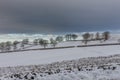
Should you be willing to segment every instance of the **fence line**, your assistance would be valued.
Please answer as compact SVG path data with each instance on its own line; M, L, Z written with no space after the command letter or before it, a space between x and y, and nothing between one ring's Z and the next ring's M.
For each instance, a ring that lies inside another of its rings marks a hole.
M7 53L18 52L29 51L42 50L50 50L59 49L72 48L79 47L77 48L84 47L89 47L102 46L109 46L120 45L120 43L110 43L108 44L100 44L88 45L84 45L72 46L61 47L49 48L40 48L32 49L20 50L8 51L4 52L0 52L1 53Z

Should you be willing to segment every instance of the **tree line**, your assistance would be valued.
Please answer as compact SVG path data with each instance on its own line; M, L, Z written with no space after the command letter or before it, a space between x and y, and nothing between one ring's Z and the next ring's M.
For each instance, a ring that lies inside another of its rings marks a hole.
M67 34L63 36L58 36L55 38L51 38L48 40L40 38L38 39L34 39L32 43L32 45L39 45L43 47L43 48L47 48L48 45L51 45L51 47L55 48L58 43L65 41L73 41L78 40L76 39L80 36L76 34ZM2 42L0 44L0 48L1 52L5 52L13 50L24 49L25 49L25 45L28 45L30 43L29 39L24 39L21 41L16 41L10 42L12 41ZM90 33L87 32L87 33L82 34L83 40L81 40L85 45L86 43L87 45L88 41L95 40L105 41L109 39L110 37L110 32L106 32L108 31L101 33L98 32L94 34Z

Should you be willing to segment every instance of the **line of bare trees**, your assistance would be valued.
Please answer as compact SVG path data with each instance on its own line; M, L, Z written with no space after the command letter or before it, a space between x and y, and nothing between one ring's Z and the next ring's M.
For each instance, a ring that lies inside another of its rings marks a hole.
M78 37L78 35L74 34L66 34L65 37L66 41L76 40Z
M93 40L100 40L100 42L108 40L110 37L110 32L106 32L108 31L101 33L98 32L94 35L95 34L85 33L81 36L83 36L83 41L86 45L88 41Z
M43 48L47 48L48 45L51 45L51 47L55 48L58 43L65 41L73 41L77 39L79 35L75 34L67 34L63 36L58 36L55 38L50 38L50 40L42 39L43 38L38 39L34 39L32 43L32 45L39 45L43 47ZM22 41L18 41L10 42L12 41L2 42L0 44L0 48L1 52L11 51L12 50L25 49L25 46L29 44L30 43L29 39L23 39ZM110 32L105 32L101 33L97 32L96 34L86 33L85 32L82 36L83 38L82 42L85 44L89 43L87 42L91 40L96 40L105 41L109 39L110 37Z

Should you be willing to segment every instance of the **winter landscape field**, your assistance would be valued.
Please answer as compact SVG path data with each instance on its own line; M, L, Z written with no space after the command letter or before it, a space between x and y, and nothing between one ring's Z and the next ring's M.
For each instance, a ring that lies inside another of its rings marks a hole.
M0 0L0 80L120 80L120 0Z
M73 34L59 35L61 36L55 35L51 35L47 38L44 34L45 38L43 39L39 39L38 34L36 38L34 35L31 41L31 37L27 36L22 36L21 40L18 39L19 35L16 39L14 36L14 40L5 42L3 42L1 38L0 51L1 49L0 56L0 79L3 80L119 80L120 78L120 48L119 41L120 35L118 34L110 34L104 35L106 32L103 33L91 33ZM43 43L45 39L46 42L47 40L47 43ZM71 37L70 36L70 35L75 35ZM94 34L93 35L93 36L90 35ZM77 37L74 36L77 35Z

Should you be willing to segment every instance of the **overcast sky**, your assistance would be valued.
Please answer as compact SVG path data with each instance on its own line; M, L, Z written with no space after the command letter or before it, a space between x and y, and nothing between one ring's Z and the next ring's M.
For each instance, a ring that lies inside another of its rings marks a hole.
M116 30L120 29L120 0L0 0L0 33L39 33L37 32L42 33L61 32L79 32L86 31L111 30L116 29Z

